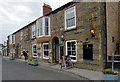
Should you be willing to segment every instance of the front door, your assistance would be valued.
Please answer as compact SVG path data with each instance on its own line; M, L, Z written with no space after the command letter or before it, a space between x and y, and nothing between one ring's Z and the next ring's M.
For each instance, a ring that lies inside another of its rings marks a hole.
M52 48L53 54L53 58L52 58L54 63L57 63L58 65L59 61L59 41L57 37L53 38Z

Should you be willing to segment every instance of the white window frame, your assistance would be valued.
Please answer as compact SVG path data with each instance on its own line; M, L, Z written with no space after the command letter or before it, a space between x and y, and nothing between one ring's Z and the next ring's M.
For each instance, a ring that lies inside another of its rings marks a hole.
M75 42L75 45L77 41L75 40L69 40L67 41L66 42L66 57L68 55L67 48L67 43L70 42ZM75 46L76 48L76 56L69 56L72 57L76 57L76 60L70 60L73 62L77 62L77 45Z
M49 47L49 43L43 43L43 59L49 59L49 48L48 46L48 50L44 50L44 45L48 45ZM44 51L48 51L48 56L46 57L44 57Z
M52 35L50 33L50 17L45 17L38 19L37 21L37 38L42 37L46 37ZM48 29L49 27L49 31L48 35L45 35L45 18L48 18L49 20L48 22L49 24ZM42 33L43 31L42 35L38 35L38 28L39 30L39 34L40 32L40 28L38 27L39 23L38 25L39 22L38 21L41 19L42 19Z
M34 26L33 24L31 28L32 30L31 34L33 39L34 37L35 39L36 33L36 28L35 23ZM34 29L34 30L33 31L33 29Z
M36 56L33 55L34 54L33 51L33 46L37 44L32 44L32 53L32 57L37 57L37 46L36 49Z
M21 44L21 54L23 54L23 46Z
M65 12L64 17L65 15L65 30L67 30L71 29L76 28L76 6L75 6L73 7L72 7L66 10L65 10L64 14ZM66 12L70 10L71 9L74 8L75 20L75 26L69 27L67 27L66 18Z
M21 37L21 40L23 40L23 32L21 32L21 36L20 34Z
M10 41L10 44L15 44L15 35L10 35L10 39L9 37ZM14 36L14 41L13 39Z

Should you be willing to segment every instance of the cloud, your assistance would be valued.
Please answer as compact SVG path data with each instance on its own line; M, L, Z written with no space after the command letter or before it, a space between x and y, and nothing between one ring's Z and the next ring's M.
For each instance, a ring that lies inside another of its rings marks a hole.
M2 41L3 42L7 40L7 36L11 34L19 29L33 21L41 16L42 16L42 7L44 3L51 5L51 6L53 9L54 10L59 7L65 4L70 1L72 0L66 0L62 1L58 0L1 0L0 5L0 36L1 38L2 36L2 40L0 37L0 42Z

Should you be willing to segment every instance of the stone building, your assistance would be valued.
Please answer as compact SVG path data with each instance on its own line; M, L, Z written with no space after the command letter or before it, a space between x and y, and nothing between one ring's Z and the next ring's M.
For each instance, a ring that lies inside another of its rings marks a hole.
M102 71L105 67L107 64L107 55L112 53L110 52L115 52L116 44L114 44L119 40L118 34L119 26L118 28L119 21L117 17L119 16L118 9L119 6L118 3L114 3L96 2L70 2L66 4L53 11L52 12L52 8L48 5L44 4L43 9L43 16L37 19L33 22L27 25L14 33L8 37L10 42L9 46L10 53L16 53L16 57L21 57L21 54L24 48L29 52L30 56L30 57L34 57L39 59L39 61L50 62L59 64L63 56L67 56L68 54L71 58L72 63L73 62L75 67L87 69L97 70ZM11 43L10 37L13 37L15 41ZM110 41L112 37L113 41L115 38L115 43L114 43ZM110 18L112 13L112 15L115 15L111 18ZM107 7L110 5L110 8ZM110 32L113 31L112 33Z

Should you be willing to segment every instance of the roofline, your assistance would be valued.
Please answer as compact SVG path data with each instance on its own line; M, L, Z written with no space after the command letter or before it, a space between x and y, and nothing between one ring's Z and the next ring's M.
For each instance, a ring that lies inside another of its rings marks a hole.
M76 2L70 1L72 2L69 2L66 4L58 8L53 11L52 11L49 13L45 15L38 18L32 22L21 28L15 32L11 33L13 34L7 35L9 36L15 34L23 29L27 28L28 26L34 23L39 19L43 17L48 16L52 14L54 14L60 11L61 10L62 10L67 7L75 3L78 3Z

